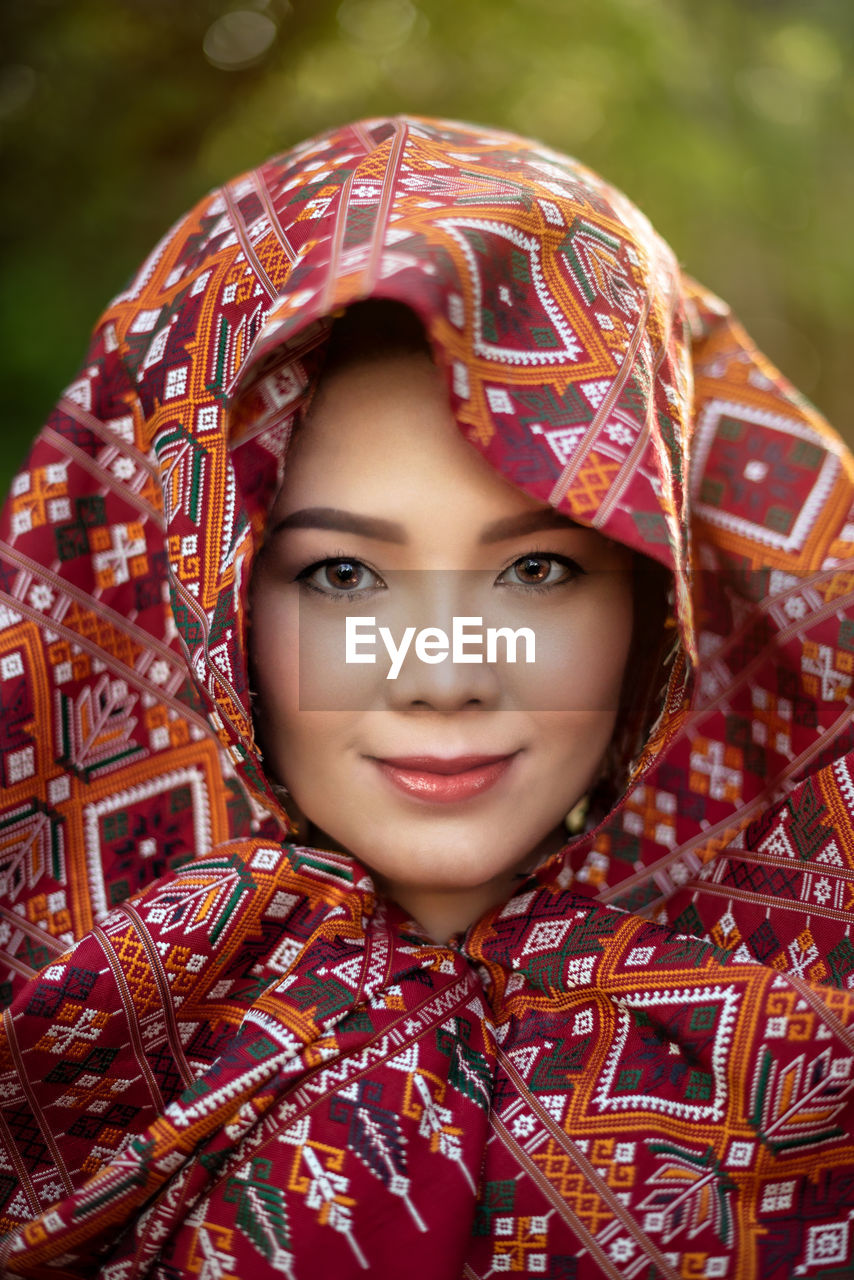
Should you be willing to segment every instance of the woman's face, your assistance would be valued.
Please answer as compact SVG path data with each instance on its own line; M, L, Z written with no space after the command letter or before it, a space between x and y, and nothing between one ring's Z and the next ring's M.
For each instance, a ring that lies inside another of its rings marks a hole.
M439 937L463 927L512 891L514 877L565 842L564 817L595 779L613 731L632 627L631 553L519 491L497 474L459 433L436 369L426 354L398 354L345 366L322 379L308 420L294 441L253 578L251 639L258 729L268 771L286 786L314 844L348 850L373 871L379 886ZM514 663L502 638L488 662L485 635L489 627L529 628L535 643L520 634ZM482 654L484 661L453 661L454 618L470 636L458 656ZM424 628L437 628L448 636L448 656L437 631L418 638ZM393 665L381 631L399 653Z

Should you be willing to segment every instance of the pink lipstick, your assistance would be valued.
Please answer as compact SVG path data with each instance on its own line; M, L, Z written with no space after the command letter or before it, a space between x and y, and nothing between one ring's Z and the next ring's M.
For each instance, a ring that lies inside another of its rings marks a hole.
M400 790L415 798L435 803L452 803L477 796L492 787L505 773L518 752L497 756L471 755L450 758L432 757L374 758L382 774Z

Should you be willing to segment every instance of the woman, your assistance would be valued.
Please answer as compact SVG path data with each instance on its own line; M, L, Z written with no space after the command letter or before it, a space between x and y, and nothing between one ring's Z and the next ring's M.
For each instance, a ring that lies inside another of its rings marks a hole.
M523 866L532 869L567 842L566 815L600 775L617 720L627 721L628 706L619 707L621 685L637 686L641 654L654 656L659 686L664 604L646 593L639 623L655 616L657 644L633 630L633 582L649 587L656 571L641 572L630 551L509 485L459 434L441 379L411 312L395 303L360 303L335 322L308 418L289 445L285 477L270 514L264 546L253 571L251 601L256 719L269 774L282 780L300 826L317 817L307 842L354 853L372 870L376 884L441 941L510 896ZM492 663L483 650L491 630L496 636ZM329 538L347 548L330 558Z
M512 136L437 121L368 120L309 142L209 197L169 234L103 319L83 375L67 392L10 495L3 531L5 934L11 1004L4 1017L2 1127L8 1274L135 1276L350 1275L744 1276L843 1275L852 1258L850 883L854 852L851 714L852 462L837 437L752 346L721 304L682 276L670 252L625 198L574 162ZM535 637L534 663L435 661L459 617Z

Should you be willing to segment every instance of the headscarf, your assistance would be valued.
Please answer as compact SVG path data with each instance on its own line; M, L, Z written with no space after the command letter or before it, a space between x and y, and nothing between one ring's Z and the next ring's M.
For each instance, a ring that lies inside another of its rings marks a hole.
M690 280L635 206L580 163L506 133L429 119L366 120L310 140L210 194L166 235L101 319L79 378L68 387L12 488L0 527L0 688L3 700L2 919L6 1008L0 1045L0 1207L7 1232L0 1256L7 1275L137 1277L336 1276L480 1277L506 1271L553 1277L779 1277L842 1274L854 1250L853 995L854 782L850 704L854 648L854 467L838 436L754 347L722 302ZM402 302L420 317L462 434L513 485L671 569L679 640L658 716L615 809L531 874L512 897L446 946L430 942L351 857L298 843L255 748L246 669L247 587L296 417L312 393L333 314L366 297Z

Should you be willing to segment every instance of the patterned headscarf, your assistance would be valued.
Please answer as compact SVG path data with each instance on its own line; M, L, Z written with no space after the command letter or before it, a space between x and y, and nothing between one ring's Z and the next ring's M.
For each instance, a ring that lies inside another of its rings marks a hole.
M854 1249L854 1031L852 674L854 670L854 465L837 435L751 344L724 304L684 276L671 252L631 202L577 162L509 134L433 120L367 120L313 139L213 192L169 232L101 319L81 375L65 392L13 486L0 526L0 923L6 1004L0 1048L0 1259L10 1274L129 1277L288 1275L300 1280L356 1274L471 1279L504 1271L559 1277L842 1275ZM297 416L312 393L334 313L366 297L403 302L420 318L461 433L513 485L671 569L680 644L657 721L614 811L535 871L514 896L446 947L429 943L351 857L297 844L255 748L246 667L248 581Z

